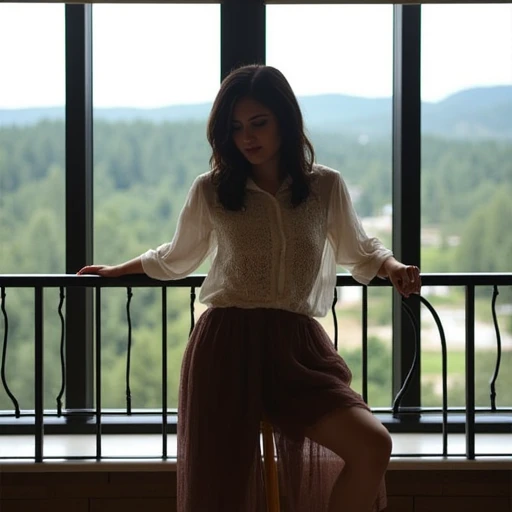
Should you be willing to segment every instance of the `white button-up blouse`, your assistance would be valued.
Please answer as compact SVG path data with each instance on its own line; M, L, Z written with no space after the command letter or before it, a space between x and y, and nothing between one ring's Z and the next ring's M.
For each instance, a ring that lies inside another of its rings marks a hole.
M236 212L225 210L219 202L208 172L194 181L179 217L177 228L173 240L141 255L144 272L151 277L162 280L180 279L192 274L209 255L213 257L211 268L201 288L199 301L213 307L268 308L282 309L311 316L325 316L331 306L336 279L336 264L345 267L359 283L366 284L375 277L384 260L393 255L377 238L368 237L353 207L345 182L337 171L315 163L309 198L297 207L290 205L290 181L285 181L275 196L260 189L251 179L247 180L245 209Z

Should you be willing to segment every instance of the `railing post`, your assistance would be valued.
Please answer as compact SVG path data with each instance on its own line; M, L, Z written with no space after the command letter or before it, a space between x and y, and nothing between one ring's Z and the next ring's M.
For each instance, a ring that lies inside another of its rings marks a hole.
M100 461L102 457L102 371L101 356L102 352L101 339L101 289L99 286L96 290L95 302L96 316L95 328L96 326L95 351L95 373L96 377L95 387L96 401L95 399L96 431L96 457L97 461Z
M43 462L44 421L44 334L43 299L43 287L36 287L34 299L35 311L35 330L34 334L35 340L34 355L35 405L34 409L35 415L35 462Z
M363 400L368 403L368 331L368 287L363 285L362 290L362 392Z
M168 388L168 365L167 360L168 356L167 343L167 289L164 285L161 290L162 322L162 404L162 458L166 461L168 458Z
M466 371L465 375L466 393L466 457L470 460L475 460L475 289L474 285L466 285Z

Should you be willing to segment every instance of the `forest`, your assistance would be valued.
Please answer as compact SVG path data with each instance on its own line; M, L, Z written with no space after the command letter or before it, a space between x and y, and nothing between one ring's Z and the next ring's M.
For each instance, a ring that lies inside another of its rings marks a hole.
M189 186L197 175L208 171L210 151L205 138L205 122L94 121L94 261L110 265L133 257L171 238ZM422 245L422 272L512 272L512 251L512 145L509 140L496 138L465 139L426 135L422 139L422 229L430 234ZM64 121L45 120L26 126L0 126L0 274L65 274L65 186ZM349 132L323 131L317 128L310 135L316 149L316 161L340 170L348 184L358 213L365 220L390 216L392 152L390 137L374 136L366 139ZM160 333L161 320L158 291L136 288L132 303L133 340L132 387L134 409L160 406ZM33 409L33 299L31 290L6 290L5 306L9 321L6 379L23 409ZM126 290L106 289L102 316L104 408L123 407L126 357ZM168 303L170 407L176 407L179 370L189 328L188 291L169 288ZM45 406L52 409L60 386L58 290L48 290L45 295ZM370 340L370 406L388 406L391 402L391 355L389 338L373 334ZM435 376L440 368L440 356L438 352L424 355L423 401L427 405L441 404ZM450 405L463 405L464 391L462 384L463 352L455 347L450 353ZM390 325L390 295L388 290L373 290L370 298L370 326ZM477 402L488 403L488 382L495 358L493 350L485 350L477 360ZM500 295L500 323L503 334L512 334L512 292L506 288ZM339 349L354 369L354 387L360 388L360 348L352 346ZM512 405L512 372L502 370L498 392L502 405ZM359 306L341 301L338 309L341 326L356 316ZM439 305L461 305L462 290L454 290L439 299ZM8 396L0 386L0 410L13 409ZM490 289L478 295L478 307L489 308ZM390 245L390 230L377 230L374 234ZM502 369L512 366L512 351L504 353ZM4 337L5 322L0 315L0 342ZM481 317L488 321L488 312Z

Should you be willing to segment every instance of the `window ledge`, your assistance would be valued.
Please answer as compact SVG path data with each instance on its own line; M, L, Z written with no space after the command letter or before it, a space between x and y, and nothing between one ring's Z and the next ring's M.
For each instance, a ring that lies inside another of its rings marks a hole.
M0 473L4 471L14 472L95 471L176 471L176 434L169 434L167 438L168 456L167 460L162 460L162 436L154 434L102 435L102 461L94 460L96 437L92 435L47 435L44 439L44 454L47 459L42 463L34 463L34 437L19 435L0 435ZM388 470L430 470L467 469L490 470L499 469L512 471L512 434L477 434L475 442L477 455L476 460L468 460L464 457L465 445L465 436L461 434L449 434L448 439L448 459L436 454L442 454L442 438L440 434L417 433L413 434L401 434L393 433L393 455Z
M64 472L68 473L89 472L175 472L177 468L176 460L153 460L143 461L126 460L122 462L116 462L104 460L99 462L93 461L89 462L79 461L52 461L39 464L32 462L8 462L0 464L0 473L53 473ZM419 457L406 459L392 458L387 471L405 471L470 470L488 471L499 470L512 470L512 458L495 457L479 458L475 460L468 460L464 458L424 458Z

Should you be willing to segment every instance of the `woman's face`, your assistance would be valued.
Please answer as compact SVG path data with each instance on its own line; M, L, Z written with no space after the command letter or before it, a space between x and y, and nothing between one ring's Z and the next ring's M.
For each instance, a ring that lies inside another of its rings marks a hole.
M235 105L233 111L232 128L231 126L233 140L237 148L252 165L259 166L278 159L281 142L281 138L277 119L273 112L260 103L250 98L241 98Z

